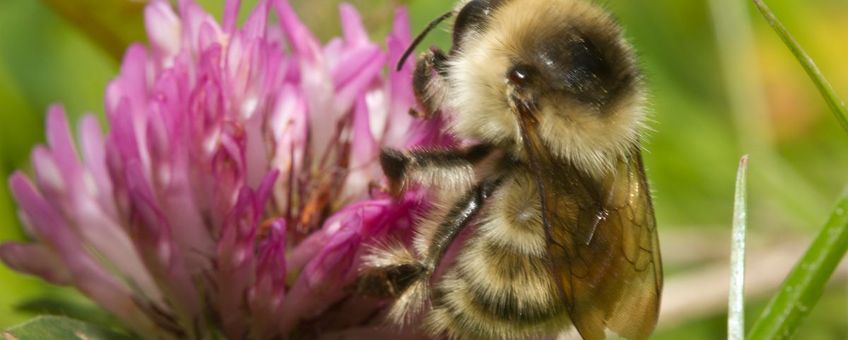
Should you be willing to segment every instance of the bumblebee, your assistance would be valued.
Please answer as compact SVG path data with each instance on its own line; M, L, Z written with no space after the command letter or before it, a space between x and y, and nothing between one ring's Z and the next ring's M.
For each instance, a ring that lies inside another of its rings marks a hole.
M401 192L413 182L433 189L437 208L418 224L412 250L399 244L379 247L366 257L366 267L361 283L364 289L396 298L387 317L400 326L417 319L430 335L457 338L521 338L557 335L575 329L584 339L600 339L612 334L633 339L647 339L656 325L662 287L662 269L653 209L641 155L640 136L646 129L644 86L632 47L624 40L621 29L604 9L583 0L467 0L435 21L416 39L407 56L430 29L449 17L455 17L452 47L447 54L433 47L417 60L412 84L424 118L443 111L449 118L449 127L456 136L474 143L453 149L407 150L383 150L380 162L394 192ZM455 242L457 251L452 261L441 261Z

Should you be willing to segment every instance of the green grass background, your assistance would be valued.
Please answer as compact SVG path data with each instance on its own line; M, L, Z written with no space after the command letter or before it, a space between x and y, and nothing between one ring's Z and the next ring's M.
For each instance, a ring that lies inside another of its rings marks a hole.
M748 17L754 29L755 77L762 84L767 116L749 126L739 126L731 109L728 82L722 72L719 50L708 1L665 0L638 1L606 0L606 4L618 17L639 53L650 89L654 130L645 138L646 162L653 187L660 233L685 232L730 238L734 177L739 155L751 153L749 241L754 244L779 242L812 237L825 220L833 204L848 182L848 137L840 129L806 75L781 42L747 1ZM62 102L73 119L86 112L103 114L103 93L106 83L117 73L120 48L88 33L96 23L120 32L120 40L143 39L140 15L121 0L43 0L0 0L0 177L5 178L15 169L29 170L28 155L33 145L43 142L43 118L48 104ZM848 98L848 3L842 0L770 1L769 5L820 66L842 98ZM72 290L54 288L0 266L0 330L33 317L32 311L45 309L103 320L94 308ZM798 334L799 339L848 339L848 287L841 283L832 285ZM444 0L371 1L351 1L359 7L375 38L386 35L394 4L409 5L415 32L454 4ZM726 315L718 313L658 331L656 339L712 339L725 337ZM309 26L325 39L338 33L338 22L325 18L336 16L337 0L291 0ZM17 219L15 207L3 179L0 183L0 240L26 240ZM61 8L68 3L88 7L92 20L81 20ZM448 48L447 27L424 42ZM749 132L765 129L772 134L771 140L750 142ZM748 301L749 326L766 301ZM203 7L220 16L223 0L202 0ZM668 279L697 270L696 265L668 269ZM256 1L245 1L246 8Z

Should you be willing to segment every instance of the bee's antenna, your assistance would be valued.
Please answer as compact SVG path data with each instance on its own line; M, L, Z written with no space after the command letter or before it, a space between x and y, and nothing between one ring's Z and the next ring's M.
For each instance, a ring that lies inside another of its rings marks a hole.
M397 71L400 71L408 58L412 54L414 50L421 42L426 36L426 35L442 22L447 19L454 15L454 10L447 12L430 22L426 28L417 36L402 56L397 65Z

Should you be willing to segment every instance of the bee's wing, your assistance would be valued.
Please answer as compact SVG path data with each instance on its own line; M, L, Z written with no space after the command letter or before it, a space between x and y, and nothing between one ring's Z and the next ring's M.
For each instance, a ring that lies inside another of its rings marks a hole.
M638 145L633 147L630 155L618 164L614 175L602 182L589 178L570 164L554 159L538 134L538 110L532 100L522 97L523 93L517 92L509 101L517 118L522 144L527 154L530 171L534 175L540 197L542 220L545 232L550 270L575 327L584 339L603 339L607 329L630 339L647 339L653 330L658 316L662 283L662 272L659 247L651 198Z
M655 326L659 309L662 280L662 270L653 209L639 149L635 147L629 160L620 162L615 176L605 183L588 183L587 179L573 180L575 172L565 172L572 175L566 193L547 190L549 232L548 249L553 272L575 327L585 339L604 339L606 329L630 339L647 339Z

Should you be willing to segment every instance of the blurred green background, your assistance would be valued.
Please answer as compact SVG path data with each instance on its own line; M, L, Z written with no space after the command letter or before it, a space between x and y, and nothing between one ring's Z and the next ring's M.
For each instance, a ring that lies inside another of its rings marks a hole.
M734 177L739 156L751 154L751 174L748 294L748 326L753 322L766 301L828 215L833 203L848 183L848 136L841 131L813 86L784 45L746 0L644 1L605 0L606 6L619 18L640 56L650 88L654 132L645 137L646 161L653 189L666 270L666 287L657 339L713 339L725 337L726 287ZM73 118L89 111L103 116L102 96L106 84L118 71L120 56L128 41L144 41L141 12L144 1L120 0L0 0L0 177L5 178L15 169L28 170L28 154L34 145L43 141L43 115L50 103L63 103ZM848 98L848 2L843 0L769 1L769 5L820 66L842 98ZM101 321L109 319L72 290L52 287L32 278L19 275L0 265L0 330L30 318L35 312L46 311ZM848 339L848 271L844 265L837 272L828 291L796 337L802 339ZM374 38L381 42L390 26L394 5L409 5L414 32L454 5L451 0L357 1L351 1L360 9ZM336 17L338 0L291 0L305 21L324 40L339 33L338 21L325 19L331 14ZM0 182L0 240L26 240L4 180ZM448 25L424 42L448 48ZM219 17L224 0L200 0L205 8ZM244 9L256 1L245 1Z

